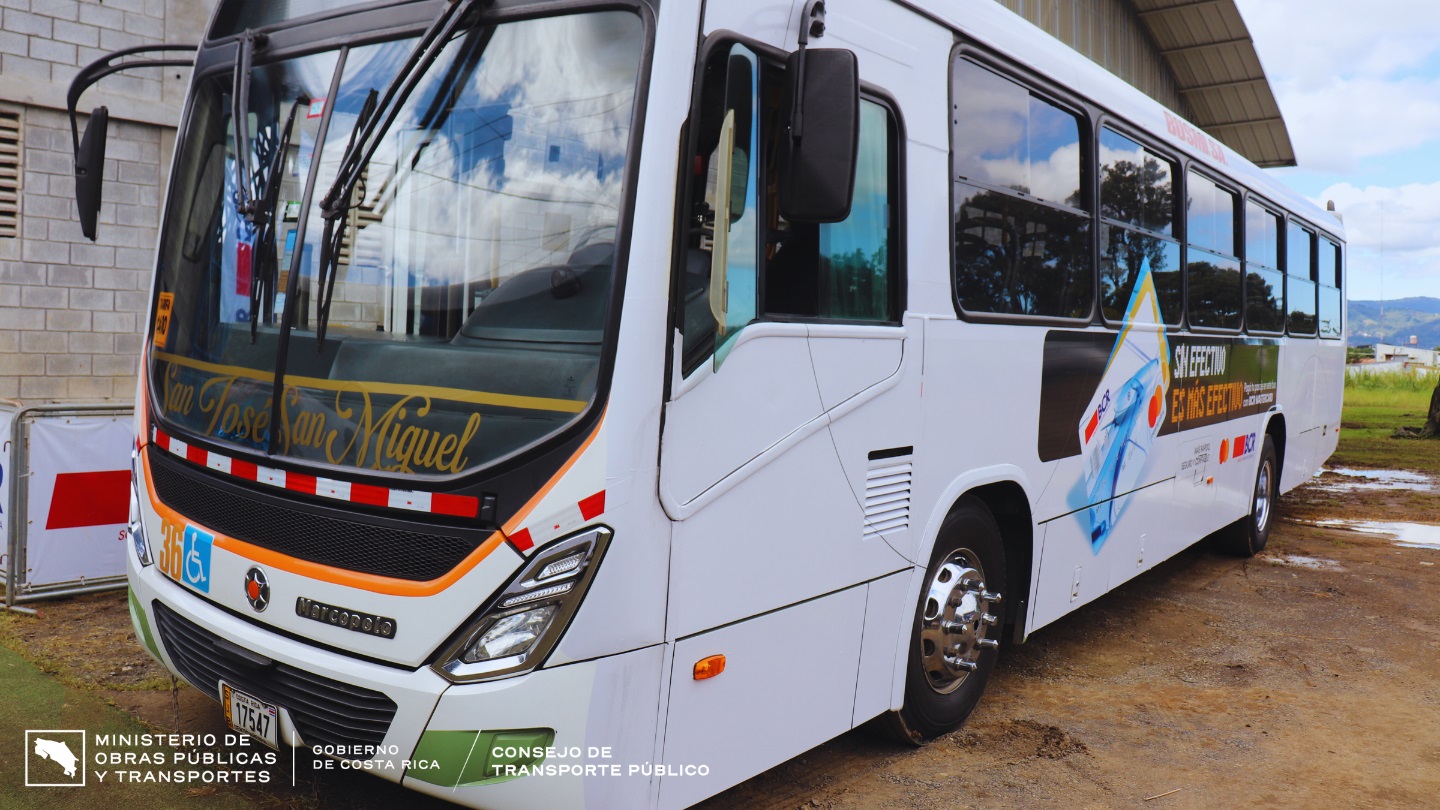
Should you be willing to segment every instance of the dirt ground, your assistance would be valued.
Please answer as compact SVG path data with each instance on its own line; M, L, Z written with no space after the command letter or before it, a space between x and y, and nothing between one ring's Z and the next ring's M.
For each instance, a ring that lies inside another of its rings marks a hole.
M1440 808L1440 549L1399 547L1389 537L1312 524L1319 520L1440 522L1440 496L1433 491L1357 488L1349 477L1328 474L1285 497L1268 550L1248 562L1192 549L1037 633L1003 655L980 706L963 728L919 750L903 750L852 732L706 802L703 808L1117 808L1312 807Z
M1435 481L1378 482L1328 473L1283 499L1269 550L1247 562L1194 548L1006 650L978 710L964 728L921 749L902 749L854 731L709 800L704 808L1168 808L1353 806L1371 808L1440 807L1440 548L1401 547L1388 537L1317 523L1326 520L1440 522L1440 494ZM123 593L43 604L41 618L9 617L0 620L0 639L62 683L96 693L157 729L222 732L218 705L186 686L171 691L169 677L143 653L132 635ZM297 786L246 792L255 806L307 808L443 806L368 776L352 773L303 773Z

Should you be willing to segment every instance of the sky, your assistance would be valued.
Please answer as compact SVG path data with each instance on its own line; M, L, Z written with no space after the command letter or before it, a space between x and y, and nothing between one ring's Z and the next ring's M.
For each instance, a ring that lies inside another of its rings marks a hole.
M1236 0L1282 110L1298 160L1298 167L1272 170L1277 178L1321 205L1332 199L1344 219L1348 244L1348 297L1352 300L1394 299L1415 296L1440 297L1440 9L1433 0L1382 0L1365 4L1347 0Z

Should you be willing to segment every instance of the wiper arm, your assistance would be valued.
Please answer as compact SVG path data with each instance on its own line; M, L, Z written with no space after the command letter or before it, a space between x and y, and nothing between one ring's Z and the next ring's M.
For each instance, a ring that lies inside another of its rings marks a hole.
M252 251L252 267L250 291L250 319L252 344L256 341L261 307L274 292L274 271L278 267L274 249L277 231L277 206L284 158L288 151L298 110L303 106L309 107L310 99L300 95L292 105L284 129L272 155L265 174L261 180L263 185L258 201L253 202L248 217L258 230Z
M238 211L253 223L255 216L254 192L251 185L250 166L249 97L254 49L258 45L264 45L267 36L247 29L237 43L238 52L233 77L232 100L232 118L236 143L237 183L239 194Z
M331 215L331 206L322 201L322 214L325 218L325 229L320 245L320 254L316 280L317 292L316 335L318 352L323 345L327 327L335 280L338 275L338 263L348 228L348 212L354 188L353 183L345 199L343 209L339 209L336 215ZM368 94L357 119L356 127L352 131L345 155L349 155L354 151L361 126L373 118L377 110L378 94L373 88Z
M381 97L372 89L357 120L346 149L341 158L335 180L320 204L325 226L317 275L317 352L322 350L341 250L348 227L348 216L356 187L385 134L393 124L410 94L447 45L456 30L472 8L478 6L489 7L495 0L448 0L392 79Z

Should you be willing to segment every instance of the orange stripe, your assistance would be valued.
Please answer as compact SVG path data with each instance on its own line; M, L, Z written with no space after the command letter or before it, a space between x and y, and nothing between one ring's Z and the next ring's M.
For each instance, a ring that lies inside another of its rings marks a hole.
M214 545L247 559L291 573L325 582L388 595L416 597L429 596L439 593L454 584L504 543L504 535L513 532L543 498L573 466L598 435L603 426L604 414L584 442L551 478L500 531L495 532L465 558L461 563L441 577L425 582L418 582L355 572L302 560L232 538L211 530L215 537ZM162 518L179 524L194 523L161 503L150 480L152 476L147 475L147 492L152 506ZM147 446L142 452L148 473L150 451Z
M150 433L149 406L148 398L149 394L148 373L149 351L148 346L143 346L139 364L138 387L137 398L139 405L138 436L137 434L138 448L143 449L151 442Z
M603 428L607 407L594 429L572 456L566 461L552 478L538 490L536 494L518 511L512 517L501 529L507 535L512 534L522 527L533 511L540 502L569 471L590 446Z

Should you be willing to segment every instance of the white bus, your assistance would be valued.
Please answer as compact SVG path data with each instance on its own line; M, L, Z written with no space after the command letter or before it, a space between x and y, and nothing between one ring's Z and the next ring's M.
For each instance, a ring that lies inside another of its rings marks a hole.
M1307 478L1335 447L1342 393L1344 244L1340 223L1188 123L989 0L679 2L671 0L223 0L198 51L165 207L139 391L130 596L138 637L171 671L220 702L231 725L277 746L308 746L425 793L483 808L688 806L863 723L918 743L956 728L976 705L1002 649L1213 533L1241 555L1264 548L1278 495ZM93 234L105 116L94 115L77 150L82 214Z

